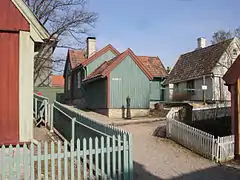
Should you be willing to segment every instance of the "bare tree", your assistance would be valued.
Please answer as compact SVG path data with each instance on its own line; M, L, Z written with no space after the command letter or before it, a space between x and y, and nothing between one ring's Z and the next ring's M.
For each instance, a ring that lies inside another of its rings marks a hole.
M65 57L60 57L52 58L52 53L54 48L78 48L83 47L85 37L89 31L89 29L93 27L97 19L97 13L86 10L87 0L24 0L30 8L43 25L47 28L50 34L50 38L43 43L37 46L38 50L38 54L35 55L34 68L34 85L39 80L37 86L44 86L48 85L49 79L53 71L55 72L62 71L62 68L65 61Z
M230 31L226 32L227 31L219 30L221 31L214 32L212 38L212 42L211 40L212 44L214 44L224 41L233 37L233 35Z
M238 28L233 31L228 31L220 30L216 32L213 33L212 38L212 44L214 44L230 39L234 37L236 37L240 38L240 27Z

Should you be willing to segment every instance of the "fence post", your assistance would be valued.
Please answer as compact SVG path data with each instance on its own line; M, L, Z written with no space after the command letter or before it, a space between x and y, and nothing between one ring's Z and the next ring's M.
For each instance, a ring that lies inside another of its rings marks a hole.
M133 169L133 162L132 151L133 153L132 144L132 134L129 133L128 136L129 136L128 141L128 145L129 157L128 161L129 159L129 179L132 180L133 180L133 172L134 174Z
M218 135L217 141L216 145L217 144L216 158L216 161L219 162L220 162L220 149L219 144L220 146L220 139Z
M35 99L35 118L37 121L38 115L38 111L37 106L38 108L37 101L38 101L36 97Z
M217 159L216 150L216 144L214 136L213 135L212 141L213 145L212 143L212 160L214 160L215 156Z
M44 100L44 110L45 122L44 120L45 124L45 128L47 125L48 122L49 124L48 119L48 110L47 112L48 108L48 104L47 100Z
M54 110L54 104L50 105L51 112L50 121L51 121L50 126L50 132L54 133L53 132L53 126L54 112L53 114Z
M74 118L76 117L72 118L72 141L74 145L75 142L75 124L76 118Z

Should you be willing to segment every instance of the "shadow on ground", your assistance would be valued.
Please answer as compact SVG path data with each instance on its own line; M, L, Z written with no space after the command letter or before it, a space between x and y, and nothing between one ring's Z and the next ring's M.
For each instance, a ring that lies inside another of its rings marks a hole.
M134 163L134 180L240 180L240 170L232 167L230 167L223 165L217 165L216 163L216 166L210 168L197 171L186 174L184 174L170 178L164 178L158 177L152 174L145 169L144 166L135 162Z

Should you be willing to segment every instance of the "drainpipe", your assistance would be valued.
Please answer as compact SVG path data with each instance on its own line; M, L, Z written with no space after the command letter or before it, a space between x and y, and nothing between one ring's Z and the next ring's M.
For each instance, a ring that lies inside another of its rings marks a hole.
M215 89L214 91L215 86L214 75L213 73L211 77L212 85L212 92L213 98L212 96L212 101L214 101L216 97L215 96Z
M85 78L84 76L85 79L87 76L87 69L86 71L85 67L83 67L84 73ZM87 67L86 66L86 68L87 68Z

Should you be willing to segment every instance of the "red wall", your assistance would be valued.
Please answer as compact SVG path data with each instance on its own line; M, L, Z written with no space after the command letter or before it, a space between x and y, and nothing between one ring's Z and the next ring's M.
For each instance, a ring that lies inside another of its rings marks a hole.
M0 144L14 144L18 143L19 139L19 33L4 32L0 32L0 90Z
M0 19L0 30L5 30L16 31L23 30L28 31L30 30L30 26L29 24L16 7L12 2L11 0L0 0L1 1L0 10L1 14Z

